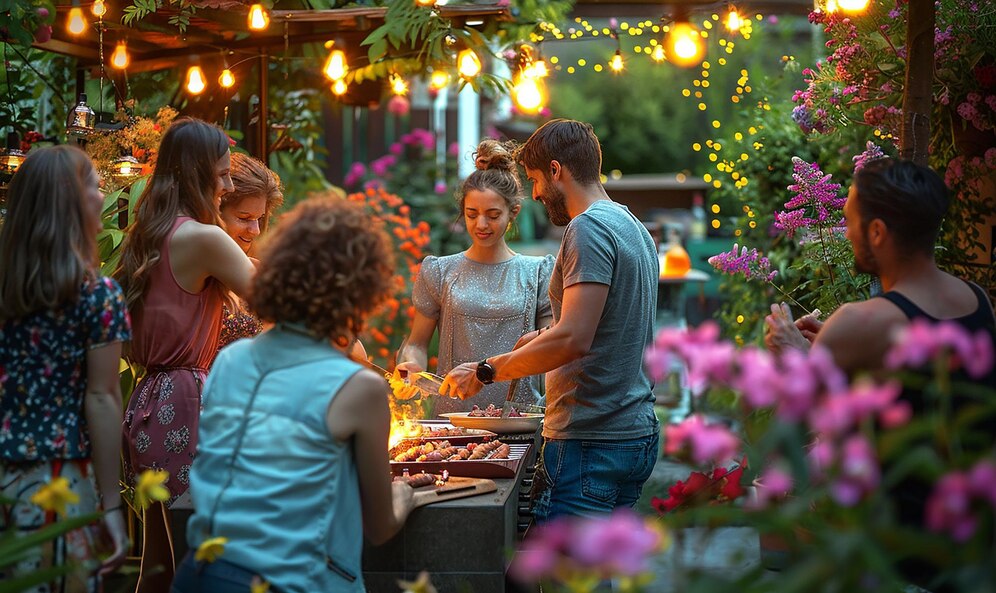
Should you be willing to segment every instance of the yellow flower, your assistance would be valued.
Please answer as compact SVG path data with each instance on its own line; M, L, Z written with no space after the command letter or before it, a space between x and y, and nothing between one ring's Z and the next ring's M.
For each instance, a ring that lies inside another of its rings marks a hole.
M224 547L228 540L226 537L216 537L207 539L200 544L195 554L195 561L213 562L224 553ZM267 582L266 587L270 585ZM267 589L261 589L264 591Z
M169 491L162 484L169 478L169 473L164 470L146 470L139 475L134 494L134 505L139 509L143 510L147 508L154 502L162 502L169 498Z
M406 593L437 593L436 589L432 584L429 578L429 573L425 571L420 572L415 581L410 581L398 580L397 583L400 588Z
M70 489L68 479L64 477L57 477L47 484L43 486L35 493L30 498L31 502L37 505L47 511L53 511L62 516L66 516L66 506L69 504L75 504L79 502L79 496Z
M250 584L250 593L268 593L270 585L268 581L261 579L258 575L254 575Z

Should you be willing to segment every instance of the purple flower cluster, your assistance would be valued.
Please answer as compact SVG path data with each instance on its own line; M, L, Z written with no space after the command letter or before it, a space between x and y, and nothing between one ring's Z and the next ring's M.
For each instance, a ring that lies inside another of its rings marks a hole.
M866 142L866 150L852 158L855 173L860 170L869 162L886 157L885 154L879 146L870 141Z
M996 95L990 94L983 99L982 95L977 92L969 92L962 103L960 103L956 109L959 116L970 123L977 129L981 131L989 130L994 128L994 114L996 114Z
M343 184L347 188L353 188L360 184L368 174L375 175L378 179L365 181L362 185L365 189L372 187L384 186L382 180L390 178L394 167L398 164L399 160L408 150L409 156L435 151L435 136L430 130L418 128L401 136L398 142L391 144L388 149L388 154L371 161L368 166L359 162L354 162L345 176ZM442 193L445 192L445 185Z
M532 529L509 568L512 577L522 582L534 584L546 579L566 579L590 577L595 581L613 576L635 576L648 572L650 557L662 549L665 542L664 534L650 522L626 509L605 517L580 518L576 517L561 517Z
M926 504L925 514L927 526L930 530L949 534L955 541L962 542L968 540L975 532L978 521L973 512L973 501L978 501L996 509L996 459L983 459L967 472L952 472L942 477L935 486Z
M783 230L791 239L797 230L816 224L835 226L840 224L841 215L839 211L843 208L846 198L841 196L841 185L831 182L831 174L823 174L818 164L805 162L800 157L792 157L795 184L788 186L788 190L795 193L794 197L784 204L786 211L775 212L775 229ZM831 221L831 214L835 215Z
M740 440L726 426L716 423L707 423L701 415L692 415L679 424L668 424L665 429L665 454L678 456L688 450L690 457L696 464L704 466L710 465L715 466L725 465L732 461L739 450Z
M748 250L746 246L741 248L736 242L730 251L711 256L707 262L719 271L732 275L741 274L748 280L758 280L770 282L777 275L777 271L771 270L770 261L755 249Z
M903 368L920 368L935 358L942 352L948 352L957 358L957 362L972 378L979 378L985 375L994 365L994 354L991 341L985 331L980 329L974 335L968 333L955 322L943 321L935 324L923 319L916 319L898 331L894 341L895 346L890 350L885 360L886 367L892 369Z

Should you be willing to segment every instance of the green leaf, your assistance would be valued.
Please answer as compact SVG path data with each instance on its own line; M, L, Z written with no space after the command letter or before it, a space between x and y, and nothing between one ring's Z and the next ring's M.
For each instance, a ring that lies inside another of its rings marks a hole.
M382 38L372 43L368 51L368 57L371 63L373 63L381 59L387 53L387 40Z

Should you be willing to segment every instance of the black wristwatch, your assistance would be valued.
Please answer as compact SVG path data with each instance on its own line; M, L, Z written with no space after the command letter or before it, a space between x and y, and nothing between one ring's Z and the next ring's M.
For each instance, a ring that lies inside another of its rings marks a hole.
M486 359L478 363L476 370L476 378L482 383L486 385L494 383L496 372L493 366L490 365Z

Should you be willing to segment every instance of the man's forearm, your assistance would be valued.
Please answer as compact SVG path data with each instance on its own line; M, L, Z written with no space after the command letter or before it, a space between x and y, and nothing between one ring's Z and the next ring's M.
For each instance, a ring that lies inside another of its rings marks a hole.
M561 327L555 326L550 329L542 332L535 338L517 350L488 358L489 363L496 369L496 381L507 381L518 378L542 374L560 367L577 359L587 353L587 348L582 348L568 331Z

